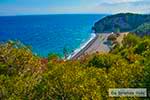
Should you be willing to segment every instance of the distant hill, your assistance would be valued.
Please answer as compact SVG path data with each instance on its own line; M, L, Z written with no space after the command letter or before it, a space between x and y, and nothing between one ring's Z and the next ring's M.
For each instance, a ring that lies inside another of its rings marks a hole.
M150 35L150 23L145 23L139 26L139 27L132 31L132 32L137 34L141 36L146 35Z
M97 33L112 32L127 32L131 31L130 32L134 30L140 26L140 25L144 25L144 23L150 23L150 15L135 14L129 13L121 13L119 14L107 16L95 23L94 28L93 26L93 30Z

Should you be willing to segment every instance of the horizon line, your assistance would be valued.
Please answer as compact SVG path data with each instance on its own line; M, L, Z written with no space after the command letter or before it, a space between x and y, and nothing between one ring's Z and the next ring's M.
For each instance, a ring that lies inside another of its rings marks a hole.
M125 12L120 12L118 13L57 13L43 14L24 14L10 15L0 15L0 17L9 17L13 16L11 17L16 16L39 16L42 15L40 16L45 15L111 15L125 13L123 14L127 13L138 14L144 14L145 16L145 14L149 15L150 13L139 13Z
M89 14L94 15L98 14L96 15L111 15L111 12L110 14L106 13L55 13L57 14L53 13L51 14L24 14L10 15L0 15L0 17L1 17L5 16L3 17L8 16L30 16L43 15L88 15Z

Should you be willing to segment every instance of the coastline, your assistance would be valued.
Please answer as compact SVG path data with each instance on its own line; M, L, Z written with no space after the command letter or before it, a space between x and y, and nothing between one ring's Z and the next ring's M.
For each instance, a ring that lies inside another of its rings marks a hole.
M110 35L105 33L106 34L98 34L94 33L94 37L93 35L81 48L74 50L76 51L72 53L67 59L69 60L73 60L77 59L81 57L85 54L90 54L98 52L109 52L110 49L107 44L104 43L107 41L107 37Z
M74 50L74 52L69 55L67 59L68 60L72 59L73 57L74 59L74 55L75 56L79 53L85 48L86 48L88 44L92 44L90 43L98 36L94 33L92 33L90 39L86 42L80 47Z

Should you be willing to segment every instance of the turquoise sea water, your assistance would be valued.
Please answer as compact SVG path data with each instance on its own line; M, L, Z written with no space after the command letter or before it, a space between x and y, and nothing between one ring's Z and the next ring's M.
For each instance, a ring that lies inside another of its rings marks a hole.
M56 53L62 55L63 55L63 49L66 48L70 53L77 48L78 48L84 44L91 36L92 29L91 31L91 29L94 23L105 16L105 15L85 14L70 14L66 15L42 15L22 16L1 16L0 19L0 42L4 42L10 40L18 40L27 45L28 45L32 46L32 51L36 54L40 56L45 57L50 53Z

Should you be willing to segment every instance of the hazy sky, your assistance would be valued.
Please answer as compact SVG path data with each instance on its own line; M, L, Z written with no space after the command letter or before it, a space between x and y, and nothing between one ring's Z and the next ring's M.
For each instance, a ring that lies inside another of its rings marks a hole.
M150 0L0 0L0 15L20 15L39 14L61 14L80 13L108 13L106 14L125 12L144 13L150 13Z

